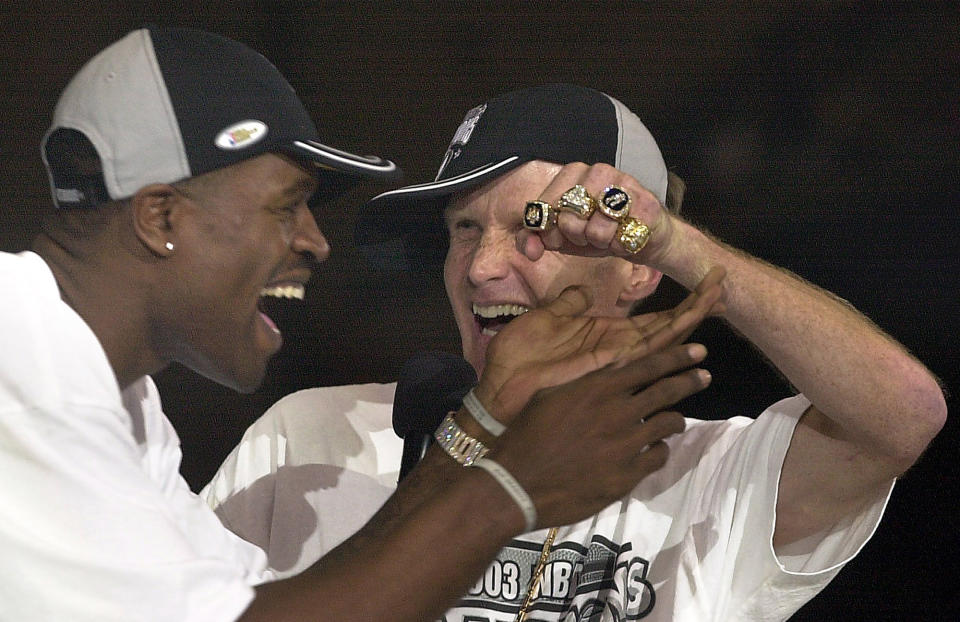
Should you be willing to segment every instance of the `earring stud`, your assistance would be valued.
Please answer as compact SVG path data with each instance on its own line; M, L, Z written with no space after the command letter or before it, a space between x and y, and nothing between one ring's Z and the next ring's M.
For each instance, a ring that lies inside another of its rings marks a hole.
M169 251L173 251L174 249L174 245L173 243L168 241L168 242L165 243L165 248Z

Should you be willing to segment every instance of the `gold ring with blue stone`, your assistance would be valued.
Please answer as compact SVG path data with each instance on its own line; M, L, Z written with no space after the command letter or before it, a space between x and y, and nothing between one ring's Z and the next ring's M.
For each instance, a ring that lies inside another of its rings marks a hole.
M612 219L621 222L628 217L631 203L631 199L629 195L624 189L617 186L609 186L603 190L599 204L599 209L603 214Z

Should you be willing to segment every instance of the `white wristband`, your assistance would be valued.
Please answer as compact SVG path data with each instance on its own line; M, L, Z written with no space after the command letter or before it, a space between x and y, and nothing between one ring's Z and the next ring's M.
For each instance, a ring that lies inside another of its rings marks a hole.
M489 473L507 492L520 508L526 521L525 532L529 532L535 529L537 521L537 513L532 499L516 479L503 467L492 459L483 457L473 462L472 466L481 468Z
M467 411L477 422L483 428L494 437L499 437L507 429L504 425L493 417L485 408L476 396L472 388L463 399L463 404Z

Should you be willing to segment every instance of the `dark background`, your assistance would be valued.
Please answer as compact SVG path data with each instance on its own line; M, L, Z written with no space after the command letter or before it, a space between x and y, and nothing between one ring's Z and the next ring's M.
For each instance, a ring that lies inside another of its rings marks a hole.
M960 21L954 2L505 2L199 2L61 2L12 0L0 7L0 250L23 250L37 229L38 215L51 204L37 147L59 92L85 59L144 22L198 26L244 41L270 58L292 82L316 118L324 141L360 153L375 152L401 162L411 183L431 178L449 139L466 110L498 92L546 81L576 82L611 93L637 112L656 136L669 166L688 181L685 215L727 241L803 276L849 300L921 358L955 393L959 388L957 335L960 214L957 145L960 134ZM419 349L460 349L439 278L375 273L363 266L349 244L357 205L383 188L365 184L322 212L320 223L335 249L313 282L306 303L288 306L280 318L286 341L262 390L242 397L175 366L156 378L184 445L183 473L194 487L204 484L248 424L279 397L293 390L316 385L394 380L404 359ZM957 422L952 419L918 465L898 485L877 535L831 585L792 620L950 620L959 612L955 573L960 547L956 462ZM695 336L710 347L715 386L683 407L688 415L706 418L755 413L790 390L727 328L712 322Z

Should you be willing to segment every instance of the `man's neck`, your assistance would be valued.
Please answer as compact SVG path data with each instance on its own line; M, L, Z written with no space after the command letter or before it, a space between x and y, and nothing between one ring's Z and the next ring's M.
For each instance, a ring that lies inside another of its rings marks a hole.
M166 364L150 349L147 328L148 322L142 310L146 307L138 293L143 290L124 268L125 258L118 253L75 250L70 244L62 244L52 236L41 234L35 241L32 248L49 266L59 288L61 299L77 313L91 329L103 348L120 387L124 389L142 376L160 371Z

